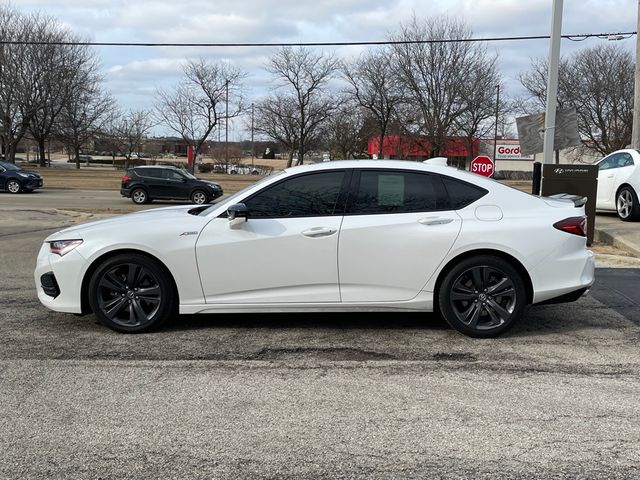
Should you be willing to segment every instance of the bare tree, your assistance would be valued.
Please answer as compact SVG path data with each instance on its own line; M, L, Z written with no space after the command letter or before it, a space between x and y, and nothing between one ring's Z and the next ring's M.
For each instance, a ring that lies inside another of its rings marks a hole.
M128 164L133 154L141 151L143 142L147 134L154 125L151 112L144 110L133 110L126 113L118 112L113 114L107 123L103 131L109 141L112 148L112 155L115 159L115 151L122 152L126 158Z
M90 141L98 136L114 112L114 101L110 96L101 90L97 80L88 84L83 88L75 92L73 97L68 100L61 111L56 131L57 135L65 144L76 160L76 168L80 168L80 152Z
M493 136L496 123L496 103L497 87L501 86L501 79L498 72L496 56L490 57L482 50L478 49L475 60L466 76L466 81L460 86L461 110L455 118L456 134L464 137L466 141L469 161L473 159L473 142L475 138ZM509 102L505 100L504 89L502 87L503 99L498 106L498 126L508 110Z
M81 91L98 79L97 73L99 65L92 50L87 45L75 45L68 43L80 40L70 33L54 24L46 35L48 40L54 42L68 42L64 44L49 44L41 46L47 52L44 58L49 72L36 87L40 90L41 106L35 112L29 125L29 131L38 145L38 149L41 166L45 166L45 145L53 133L61 111L77 92Z
M304 163L304 156L309 143L320 127L334 111L336 104L325 92L328 83L336 73L339 67L339 63L333 56L320 53L315 53L305 48L298 48L284 47L269 59L266 69L280 82L282 88L287 87L291 92L289 96L295 101L296 111L295 119L298 130L298 164Z
M632 117L633 111L634 65L633 57L629 51L617 45L600 45L578 51L570 57L562 60L560 66L558 96L558 108L576 106L579 132L583 140L583 147L605 155L627 146L631 140ZM530 96L519 103L521 109L527 113L535 109L543 109L546 96L546 82L547 62L542 60L533 60L531 70L520 75L520 80Z
M332 159L344 159L363 158L366 154L368 138L371 131L367 128L373 122L368 122L365 113L369 113L369 110L361 107L359 103L346 99L340 103L340 106L334 115L327 121L323 131L323 137L329 148ZM379 126L377 117L375 119L376 126Z
M278 143L280 147L288 152L288 158L287 167L291 166L293 162L293 158L299 147L299 140L298 111L296 102L291 96L275 93L260 101L255 106L255 131L266 136Z
M471 29L461 21L446 17L434 17L424 20L414 16L408 23L401 25L399 33L391 36L392 40L410 43L398 43L393 46L394 54L393 59L401 81L405 86L410 102L414 107L416 115L411 125L416 127L414 134L426 137L431 145L431 155L436 156L442 154L446 146L446 139L457 129L456 120L465 108L462 88L484 48L481 43L463 42L428 42L432 40L470 39L472 35ZM425 43L414 42L428 41Z
M357 60L352 63L343 62L342 67L343 76L349 84L348 93L360 106L368 110L377 121L377 132L379 136L378 149L378 159L383 157L383 142L387 132L389 124L398 107L404 100L403 90L392 64L389 60L393 52L386 49L374 51L368 51L360 56Z
M223 117L226 121L241 114L244 108L241 90L242 80L248 75L239 69L225 62L213 63L204 59L193 61L189 61L184 67L184 79L172 91L160 90L156 91L156 111L159 122L163 123L190 145L194 147L196 157L208 138ZM226 111L226 104L227 100L231 110Z

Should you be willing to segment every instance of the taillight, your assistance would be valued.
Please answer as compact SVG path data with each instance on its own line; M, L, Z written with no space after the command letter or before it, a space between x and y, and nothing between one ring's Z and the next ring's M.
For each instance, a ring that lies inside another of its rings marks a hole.
M132 180L132 179L133 178L128 175L124 175L121 180L123 184L124 183L128 182Z
M570 217L555 223L553 226L557 229L573 234L583 237L586 237L587 233L587 216L580 216L578 217Z

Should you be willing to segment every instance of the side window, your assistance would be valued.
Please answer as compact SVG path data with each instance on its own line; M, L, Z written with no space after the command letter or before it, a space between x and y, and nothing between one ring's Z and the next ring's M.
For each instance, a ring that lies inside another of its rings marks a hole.
M170 180L179 181L185 178L181 173L168 169L164 169L166 170L162 170L163 176L166 179Z
M334 214L341 189L345 171L331 171L298 176L283 181L256 194L244 202L248 208L251 218L276 218L325 216Z
M598 166L599 170L605 170L615 168L617 168L618 164L617 159L619 154L615 154L608 157L599 162Z
M361 170L359 187L349 213L361 215L370 214L424 212L447 209L446 198L443 193L442 184L438 176L434 175L411 172L368 170Z
M486 189L473 185L463 181L444 176L443 175L442 179L445 186L451 209L455 210L463 208L476 201L488 193Z
M630 154L626 153L622 153L618 155L620 156L619 165L620 167L633 166L634 164L633 158L632 158Z
M162 173L160 169L154 168L147 168L143 169L138 169L137 172L138 176L139 176L147 178L162 178Z

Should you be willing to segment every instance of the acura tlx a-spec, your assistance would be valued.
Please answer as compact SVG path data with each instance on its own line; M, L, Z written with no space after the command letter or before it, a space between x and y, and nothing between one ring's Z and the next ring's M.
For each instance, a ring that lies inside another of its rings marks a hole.
M102 324L121 332L140 332L155 328L178 314L229 312L439 311L452 327L472 337L493 337L509 329L522 315L527 304L576 301L594 282L593 253L586 248L584 200L575 197L549 198L535 197L481 176L444 166L397 161L339 161L292 168L268 177L214 205L169 207L145 211L67 228L47 237L39 253L35 276L40 301L51 310L79 314L93 312Z

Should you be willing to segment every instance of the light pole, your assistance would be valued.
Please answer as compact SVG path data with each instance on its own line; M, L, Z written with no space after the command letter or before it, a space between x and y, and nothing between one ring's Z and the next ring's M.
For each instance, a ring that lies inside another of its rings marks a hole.
M632 129L631 148L638 150L640 147L640 66L639 62L640 58L640 34L636 34L636 54L635 69L634 92L634 99L633 118ZM638 2L637 22L638 28L640 30L640 0Z
M549 164L553 163L555 129L557 98L558 80L559 60L562 22L563 0L553 0L552 27L550 43L546 106L543 148L543 164Z
M496 101L495 120L494 139L493 152L493 156L492 158L495 164L496 159L497 137L498 132L499 110L500 87L499 84L495 86L496 90Z
M228 114L229 86L229 82L228 79L225 83L225 173L228 173L228 122L229 118Z
M251 103L251 162L252 172L253 174L254 162L255 155L254 134L254 103Z

